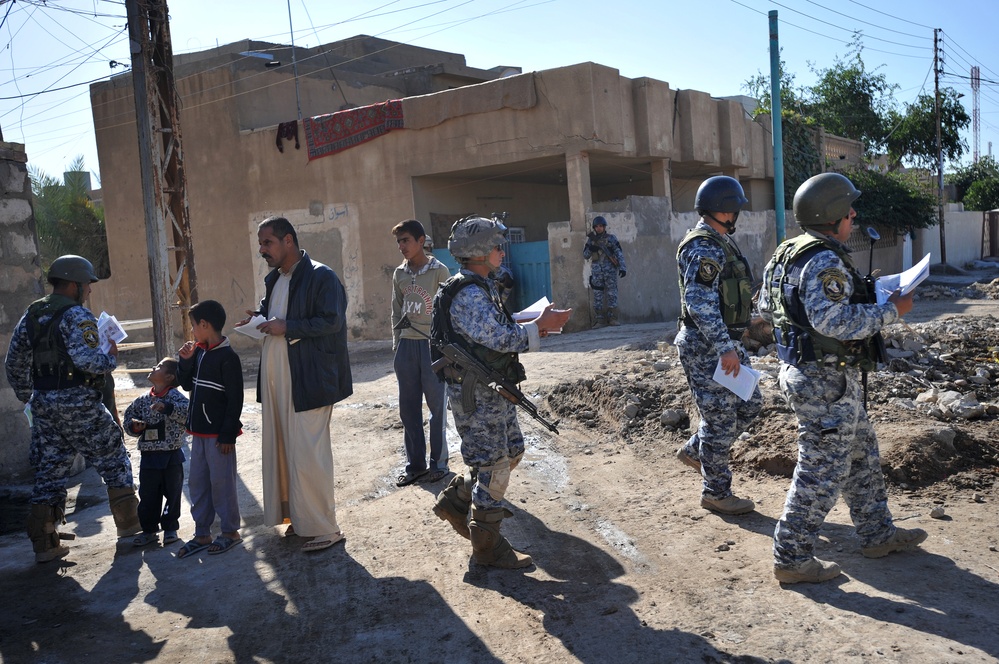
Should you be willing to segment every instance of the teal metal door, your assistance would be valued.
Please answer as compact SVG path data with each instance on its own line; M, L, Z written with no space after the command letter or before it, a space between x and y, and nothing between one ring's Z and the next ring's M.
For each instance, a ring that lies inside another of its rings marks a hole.
M512 243L507 245L506 262L512 271L515 283L508 305L512 311L520 311L543 297L552 298L549 250L548 242ZM451 274L456 274L460 267L458 263L446 249L433 249L434 255L451 270Z
M509 249L508 259L515 283L510 304L512 309L516 311L522 310L542 297L552 298L549 249L548 241L524 243L512 243L508 245Z

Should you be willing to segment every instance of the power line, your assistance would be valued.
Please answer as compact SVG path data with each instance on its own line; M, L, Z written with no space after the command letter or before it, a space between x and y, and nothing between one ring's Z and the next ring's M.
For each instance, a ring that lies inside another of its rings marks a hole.
M861 23L867 25L898 34L910 37L921 39L927 38L924 35L917 35L910 33L903 32L865 21L841 12L834 10L819 4L813 0L806 0L807 2L827 11Z
M810 15L788 6L775 1L776 0L769 0L770 3L788 10L825 25L854 34L861 31L849 29ZM863 36L890 44L911 48L916 48L926 50L930 49L926 46L921 46L892 41L866 34Z
M885 16L920 27L931 30L933 29L933 27L911 21L885 12L863 4L854 0L848 0L856 5Z

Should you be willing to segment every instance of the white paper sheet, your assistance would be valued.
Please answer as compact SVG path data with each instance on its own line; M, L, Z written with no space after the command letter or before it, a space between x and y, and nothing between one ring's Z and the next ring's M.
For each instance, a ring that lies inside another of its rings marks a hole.
M713 378L714 381L725 387L741 398L744 401L748 401L752 396L758 384L761 374L749 366L742 364L738 376L724 373L720 357Z
M102 312L98 320L98 331L100 342L100 350L104 353L110 352L112 340L116 344L124 340L128 335L121 326L118 320L112 315Z
M929 266L930 254L926 254L922 260L911 268L901 273L883 276L876 280L875 288L878 305L886 303L893 292L900 289L903 296L913 291L915 287L929 276Z
M543 297L528 307L521 311L513 314L513 317L516 322L521 323L534 320L542 314L545 308L551 304L547 297L543 295Z
M265 337L265 333L257 329L257 327L267 321L262 315L255 315L244 325L232 328L238 332L255 339L261 339Z

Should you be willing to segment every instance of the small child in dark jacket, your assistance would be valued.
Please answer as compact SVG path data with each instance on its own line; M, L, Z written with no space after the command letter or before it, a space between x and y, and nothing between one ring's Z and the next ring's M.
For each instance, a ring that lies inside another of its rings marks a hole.
M184 475L183 465L185 458L182 446L184 440L189 401L177 388L179 372L178 360L164 357L147 377L152 386L149 393L134 400L126 409L124 415L124 430L130 435L139 437L137 445L141 455L139 475L139 496L138 515L143 531L133 539L133 546L144 546L158 542L158 531L161 525L164 532L163 545L177 541Z
M243 380L240 359L221 332L226 320L226 312L220 303L206 299L190 309L194 342L186 342L179 350L181 384L190 394L187 429L192 436L189 488L196 534L178 551L177 558L184 558L207 548L209 554L218 554L229 550L242 541L239 533L240 519L237 490L236 438L242 433L240 418L243 401ZM221 535L212 540L211 529L217 513L221 522Z

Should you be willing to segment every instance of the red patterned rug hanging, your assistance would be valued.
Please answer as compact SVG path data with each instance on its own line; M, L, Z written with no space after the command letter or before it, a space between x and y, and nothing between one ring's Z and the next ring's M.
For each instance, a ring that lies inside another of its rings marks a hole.
M403 128L402 100L390 100L384 102L309 118L303 120L308 151L309 161L342 151L378 137L393 129Z

